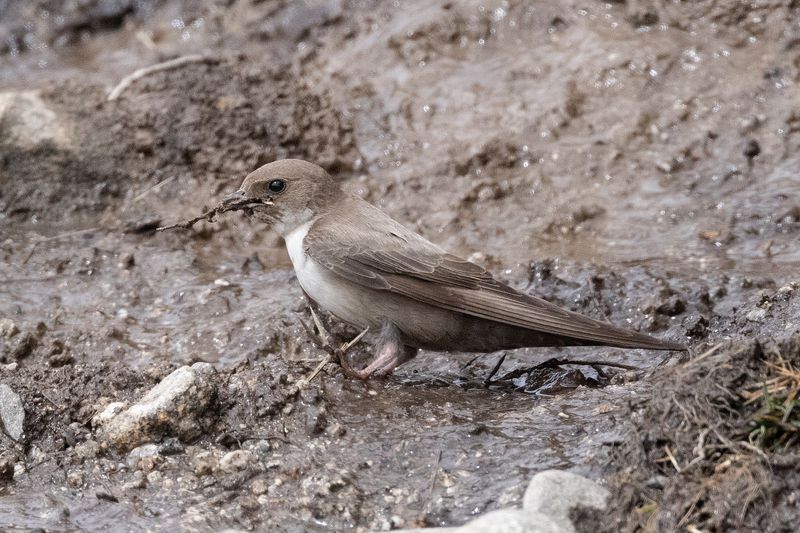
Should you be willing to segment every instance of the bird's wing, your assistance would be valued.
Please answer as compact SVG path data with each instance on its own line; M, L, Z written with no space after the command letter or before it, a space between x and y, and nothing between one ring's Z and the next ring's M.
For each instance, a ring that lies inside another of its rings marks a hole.
M304 250L309 257L338 276L368 288L393 292L424 303L473 316L541 332L620 347L664 349L684 349L683 346L617 327L563 309L542 299L523 294L496 280L483 268L447 252L399 224L369 204L363 203L352 212L355 217L364 208L374 210L369 217L359 217L346 223L331 224L323 217L313 225L304 240Z

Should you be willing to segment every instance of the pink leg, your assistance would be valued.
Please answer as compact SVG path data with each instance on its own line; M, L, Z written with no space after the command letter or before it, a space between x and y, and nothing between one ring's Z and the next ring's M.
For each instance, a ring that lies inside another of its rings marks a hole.
M391 374L396 367L408 361L416 355L418 349L401 344L400 333L394 325L387 322L383 328L380 337L380 341L376 356L366 367L361 370L353 370L353 374L360 379L367 379L375 374L376 377L385 376Z

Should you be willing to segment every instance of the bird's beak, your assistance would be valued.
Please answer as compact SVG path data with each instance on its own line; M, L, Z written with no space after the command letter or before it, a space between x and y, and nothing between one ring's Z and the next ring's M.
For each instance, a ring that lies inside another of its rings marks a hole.
M241 202L247 199L245 192L241 189L237 190L237 191L227 194L223 199L222 203L223 207L228 207L235 203Z

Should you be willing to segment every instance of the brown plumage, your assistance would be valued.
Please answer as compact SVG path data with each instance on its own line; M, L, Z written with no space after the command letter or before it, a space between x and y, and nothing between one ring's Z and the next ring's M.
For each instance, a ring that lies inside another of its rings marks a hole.
M336 183L320 168L304 161L286 160L265 165L247 177L236 197L257 198L269 201L269 205L254 208L253 216L274 226L284 237L301 286L319 305L353 325L381 331L377 358L363 372L362 377L386 373L414 355L417 348L447 351L487 351L534 346L596 345L663 350L684 350L684 346L588 318L560 308L542 299L519 292L497 280L483 268L447 252L406 228L360 198L344 194ZM277 181L284 184L279 192Z

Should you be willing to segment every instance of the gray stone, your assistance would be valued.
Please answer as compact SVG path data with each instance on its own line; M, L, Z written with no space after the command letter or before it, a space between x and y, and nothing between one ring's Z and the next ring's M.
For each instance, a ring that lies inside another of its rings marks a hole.
M14 322L7 318L2 318L0 321L0 337L7 338L11 338L19 332L18 328Z
M557 523L544 514L514 509L501 509L486 514L461 527L455 529L453 533L564 533L562 527Z
M233 473L244 470L257 462L255 454L248 450L236 450L228 453L221 458L219 462L219 469L224 473Z
M602 510L606 508L609 492L596 483L579 475L555 470L548 470L535 475L530 482L525 494L522 509L502 509L490 512L458 528L432 528L397 530L397 533L566 533L574 533L575 529L569 518L570 511L577 507L585 507Z
M191 461L193 469L196 475L201 476L213 474L212 473L219 468L219 461L213 453L209 451L201 451L192 457Z
M127 461L128 467L132 470L140 469L146 471L150 471L160 461L159 446L151 443L139 446L130 451L127 457Z
M215 395L216 389L215 371L212 365L205 363L196 363L190 367L186 365L174 371L146 394L141 400L124 411L106 421L102 432L106 441L121 451L129 450L144 443L156 441L167 435L176 437L182 440L191 440L202 433L201 418Z
M136 470L138 471L133 472L132 479L124 484L122 486L122 491L126 492L146 488L146 480L145 475L142 471Z
M767 315L767 310L760 308L755 308L746 314L746 319L753 322L760 322L764 320Z
M8 386L4 384L0 384L0 419L7 435L16 441L22 437L24 426L25 411L20 397Z
M40 97L36 91L24 91L22 92L10 92L0 93L0 142L9 143L18 147L28 149L34 148L45 143L51 143L60 148L65 149L70 146L69 128L65 123Z
M575 531L569 517L570 510L579 506L602 510L606 508L609 493L607 489L588 479L576 474L555 470L549 470L537 474L533 477L525 493L523 501L523 508L526 513L541 513L549 517L558 524L561 531L568 532Z
M103 410L98 412L92 419L92 425L95 429L103 426L119 414L125 409L126 405L124 402L113 402L105 406Z

